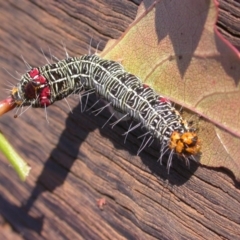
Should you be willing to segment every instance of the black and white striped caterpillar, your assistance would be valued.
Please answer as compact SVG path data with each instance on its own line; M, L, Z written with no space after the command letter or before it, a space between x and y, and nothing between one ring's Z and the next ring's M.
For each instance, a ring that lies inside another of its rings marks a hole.
M56 63L37 68L33 68L23 75L17 86L12 89L11 94L14 103L18 106L46 107L54 103L55 101L60 100L72 94L78 94L83 91L92 91L108 102L107 106L111 106L116 111L122 114L121 119L130 118L138 122L137 126L141 126L145 128L149 137L140 148L143 149L152 139L157 139L160 144L160 162L162 162L162 158L165 153L169 153L167 168L170 169L172 162L172 157L174 153L184 158L189 165L189 159L195 160L194 156L200 152L200 141L194 129L189 128L187 123L167 99L155 93L153 89L146 84L142 84L139 78L125 71L123 67L120 63L113 61L105 60L96 55L84 55L80 57L69 57ZM132 128L127 132L131 132Z

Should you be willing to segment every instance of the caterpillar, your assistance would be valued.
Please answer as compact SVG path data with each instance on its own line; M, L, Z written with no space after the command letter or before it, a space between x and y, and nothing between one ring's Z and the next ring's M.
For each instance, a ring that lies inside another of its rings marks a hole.
M168 172L172 164L173 155L175 154L185 159L188 165L191 158L196 161L194 156L200 152L201 143L194 128L189 127L187 122L183 119L178 111L174 108L169 100L162 96L157 94L153 89L146 84L143 84L138 77L125 71L122 65L118 62L106 60L94 54L90 55L91 54L78 57L68 57L53 64L48 64L42 67L32 68L22 76L20 82L11 91L11 97L14 103L17 107L26 106L31 106L35 108L47 107L57 101L63 99L72 94L79 94L85 91L93 92L103 99L108 102L107 106L111 106L116 113L120 113L122 117L117 122L123 119L131 119L137 122L136 126L129 129L127 133L140 126L145 128L148 139L141 145L139 153L150 141L156 139L160 143L160 155L159 160L162 165L162 158L167 152L169 155L167 165Z

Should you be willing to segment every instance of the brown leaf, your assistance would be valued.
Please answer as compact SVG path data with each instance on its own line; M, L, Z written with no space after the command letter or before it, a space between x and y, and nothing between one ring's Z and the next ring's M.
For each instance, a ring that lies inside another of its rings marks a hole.
M237 179L240 180L240 86L239 82L240 74L239 54L236 49L221 36L216 30L215 24L217 16L217 3L213 1L191 0L186 0L160 1L145 1L141 7L136 19L122 37L113 44L109 45L101 55L105 58L121 61L127 71L135 74L151 86L159 93L165 96L174 102L203 117L197 122L202 143L202 154L200 160L201 164L213 167L225 167L232 171Z

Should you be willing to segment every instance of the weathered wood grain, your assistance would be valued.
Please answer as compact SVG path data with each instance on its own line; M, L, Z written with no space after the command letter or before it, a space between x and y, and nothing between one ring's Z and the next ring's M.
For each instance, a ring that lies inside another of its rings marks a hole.
M57 103L47 109L48 123L45 119L46 114L43 109L30 109L17 119L13 118L14 113L9 113L1 118L0 128L22 156L33 168L26 183L21 183L2 155L0 163L0 189L1 239L236 239L240 238L240 197L239 184L234 182L231 174L221 169L207 169L192 163L189 171L183 163L175 161L169 176L164 166L160 166L156 161L158 154L157 146L153 146L136 157L136 153L141 143L137 136L143 133L139 130L130 134L125 145L123 141L124 137L120 135L127 129L128 123L122 122L112 129L109 125L103 129L101 128L111 114L107 110L96 117L90 112L81 113L78 97L68 99L73 112L71 113L65 101ZM97 47L101 50L108 39L118 38L134 18L137 8L136 1L119 0L109 1L105 0L51 1L21 1L7 0L0 3L0 87L0 95L2 100L7 94L4 89L8 87L8 82L16 83L3 68L7 69L13 76L18 76L14 71L25 72L25 67L21 55L33 66L47 63L41 53L41 47L49 57L48 48L52 49L51 53L59 58L65 58L62 42L66 45L70 55L80 55L88 52L90 41L93 52ZM107 203L101 211L97 205L99 198L105 198ZM89 107L97 100L93 97L89 98Z
M240 3L239 1L225 0L219 0L219 14L218 19L217 26L220 32L231 42L239 49L240 49Z

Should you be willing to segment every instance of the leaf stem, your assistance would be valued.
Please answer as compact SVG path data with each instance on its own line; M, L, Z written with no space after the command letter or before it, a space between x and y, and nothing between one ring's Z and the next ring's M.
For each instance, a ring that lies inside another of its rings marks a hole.
M19 176L22 181L25 181L27 176L28 176L31 168L17 153L11 145L4 136L0 130L0 151L4 154L15 170Z

